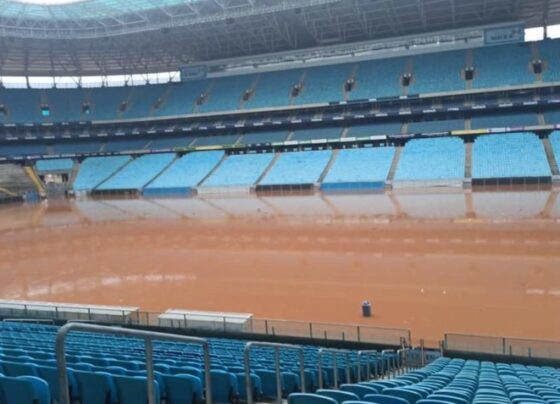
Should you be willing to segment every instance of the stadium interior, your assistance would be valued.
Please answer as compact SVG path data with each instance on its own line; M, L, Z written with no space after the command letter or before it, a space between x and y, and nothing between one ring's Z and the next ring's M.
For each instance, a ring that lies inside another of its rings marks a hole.
M552 35L560 23L560 0L159 0L0 0L0 285L0 404L167 404L263 402L298 404L560 404L560 199L560 35Z

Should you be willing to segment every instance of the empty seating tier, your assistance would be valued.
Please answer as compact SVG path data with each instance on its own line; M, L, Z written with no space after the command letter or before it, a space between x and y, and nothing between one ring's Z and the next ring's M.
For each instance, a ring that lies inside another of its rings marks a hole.
M71 172L75 162L71 159L51 159L49 160L39 160L36 164L36 168L37 172L41 174L46 173Z
M165 169L177 156L172 153L164 153L162 154L150 154L139 157L133 160L119 171L95 188L98 191L140 190Z
M268 187L273 186L304 186L313 185L318 182L332 155L332 151L327 150L321 151L305 151L299 152L283 153L272 167L264 178L260 181L259 185Z
M350 149L340 150L333 164L324 179L321 185L321 190L339 190L352 189L356 190L363 189L383 189L396 150L392 147L376 147L374 148Z
M200 152L190 153L178 159L144 189L144 195L183 194L189 194L210 172L220 161L225 154L221 151L210 151L208 152Z
M535 178L550 178L551 172L545 153L543 144L536 135L529 133L512 133L510 134L481 136L476 139L473 148L472 165L473 179Z
M461 138L445 137L447 138L418 139L414 139L406 143L402 151L393 182L394 187L407 186L438 185L439 186L461 186L465 173L465 146Z
M124 156L94 157L86 158L81 165L73 185L74 191L90 191L113 174L130 161L131 157L123 155Z
M248 189L254 185L270 164L274 158L274 154L270 153L263 153L261 154L251 154L229 155L218 167L203 183L201 188L241 188Z

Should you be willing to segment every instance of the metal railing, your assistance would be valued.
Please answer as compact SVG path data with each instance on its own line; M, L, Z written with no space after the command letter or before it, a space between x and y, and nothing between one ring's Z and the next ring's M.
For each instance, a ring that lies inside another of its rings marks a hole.
M211 316L213 320L202 323L198 321L191 321L186 314L182 317L173 320L167 319L163 322L160 316L164 313L155 312L116 310L109 312L98 312L85 306L78 309L74 306L60 305L53 304L49 310L38 310L31 305L23 304L19 308L9 307L0 307L0 317L46 319L65 321L87 321L102 324L134 325L146 327L164 327L172 329L199 329L204 331L251 334L284 337L298 337L312 339L318 343L322 341L336 341L359 342L393 346L401 346L404 339L406 345L411 345L411 331L407 329L344 324L251 318L245 323L241 324L228 321L228 317Z
M347 350L333 349L326 348L322 348L318 350L317 362L318 370L318 383L319 389L323 389L323 355L327 353L332 353L333 376L333 380L334 388L338 388L338 372L337 355L344 355L345 359L346 369L345 367L346 375L346 379L349 383L351 379L350 362L350 357L351 351Z
M444 338L443 347L445 351L453 351L479 353L530 358L560 359L560 341L535 339L512 337L501 337L485 336L469 334L463 334L447 333Z
M282 387L280 363L280 349L299 351L300 363L300 375L301 391L305 394L305 383L304 356L304 347L285 344L258 342L250 342L246 344L244 351L245 376L247 404L253 404L253 389L250 368L250 352L252 348L257 347L270 348L274 349L276 384L276 403L282 403Z
M138 337L144 339L145 347L145 354L147 381L147 386L148 404L154 404L159 401L154 388L153 342L155 339L162 340L169 340L188 343L200 344L203 348L205 368L205 372L206 404L212 404L211 367L209 349L209 344L206 339L200 338L137 330L80 323L71 323L65 325L59 329L56 338L56 358L59 377L59 384L60 404L71 404L69 395L67 366L65 354L65 341L68 334L72 331L79 331L120 335L132 337Z
M379 377L378 368L379 370L379 352L375 350L364 350L358 351L357 358L357 376L358 382L362 382L362 362L363 364L362 358L366 357L367 361L366 362L367 377L366 380L369 380L371 377L371 363L368 357L375 356L374 369L374 377L377 378Z

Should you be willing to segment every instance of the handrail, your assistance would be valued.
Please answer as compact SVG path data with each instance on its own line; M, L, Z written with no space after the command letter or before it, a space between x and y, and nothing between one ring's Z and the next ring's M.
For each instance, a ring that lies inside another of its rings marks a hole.
M157 401L155 396L156 392L154 388L153 345L153 339L168 340L189 343L194 343L202 345L204 353L205 369L206 403L212 404L212 391L210 371L211 369L210 363L209 344L207 340L202 338L192 337L139 330L116 327L103 326L81 323L71 323L63 326L58 330L56 337L56 359L59 378L59 386L60 404L71 404L69 395L68 382L67 366L65 354L65 344L66 336L72 331L81 331L97 333L106 333L143 338L145 343L145 351L147 382L148 404L155 404Z
M373 355L376 360L374 366L374 374L377 379L378 375L378 364L379 352L375 350L362 350L357 352L358 367L357 374L358 382L361 382L361 373L362 357L366 355L369 356ZM371 374L371 369L369 359L366 363L367 371L368 380Z
M350 373L349 356L352 351L346 350L335 349L325 348L321 348L318 352L318 359L317 357L318 365L318 379L319 389L323 389L322 357L324 353L333 353L333 368L334 388L338 388L338 373L337 358L337 354L344 354L346 358L346 374L347 382L350 382Z
M301 391L305 394L305 382L304 359L304 352L303 347L287 344L260 342L248 342L245 347L244 351L245 373L247 404L253 404L252 383L250 371L250 352L253 347L273 348L275 353L275 362L276 384L277 393L276 402L278 403L282 403L282 389L280 365L280 359L279 355L280 349L284 349L295 350L299 352L300 360L300 371Z

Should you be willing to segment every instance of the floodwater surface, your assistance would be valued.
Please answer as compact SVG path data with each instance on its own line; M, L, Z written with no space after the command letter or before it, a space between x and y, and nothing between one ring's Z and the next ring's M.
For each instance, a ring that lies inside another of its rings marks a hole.
M146 200L142 199L76 200L0 208L0 298L58 302L136 306L147 311L162 311L169 308L253 313L254 317L352 324L411 329L414 341L423 338L433 346L448 332L554 339L560 339L560 201L556 192L457 193L435 194L400 194L255 196ZM360 304L365 298L373 303L374 317L361 318Z

